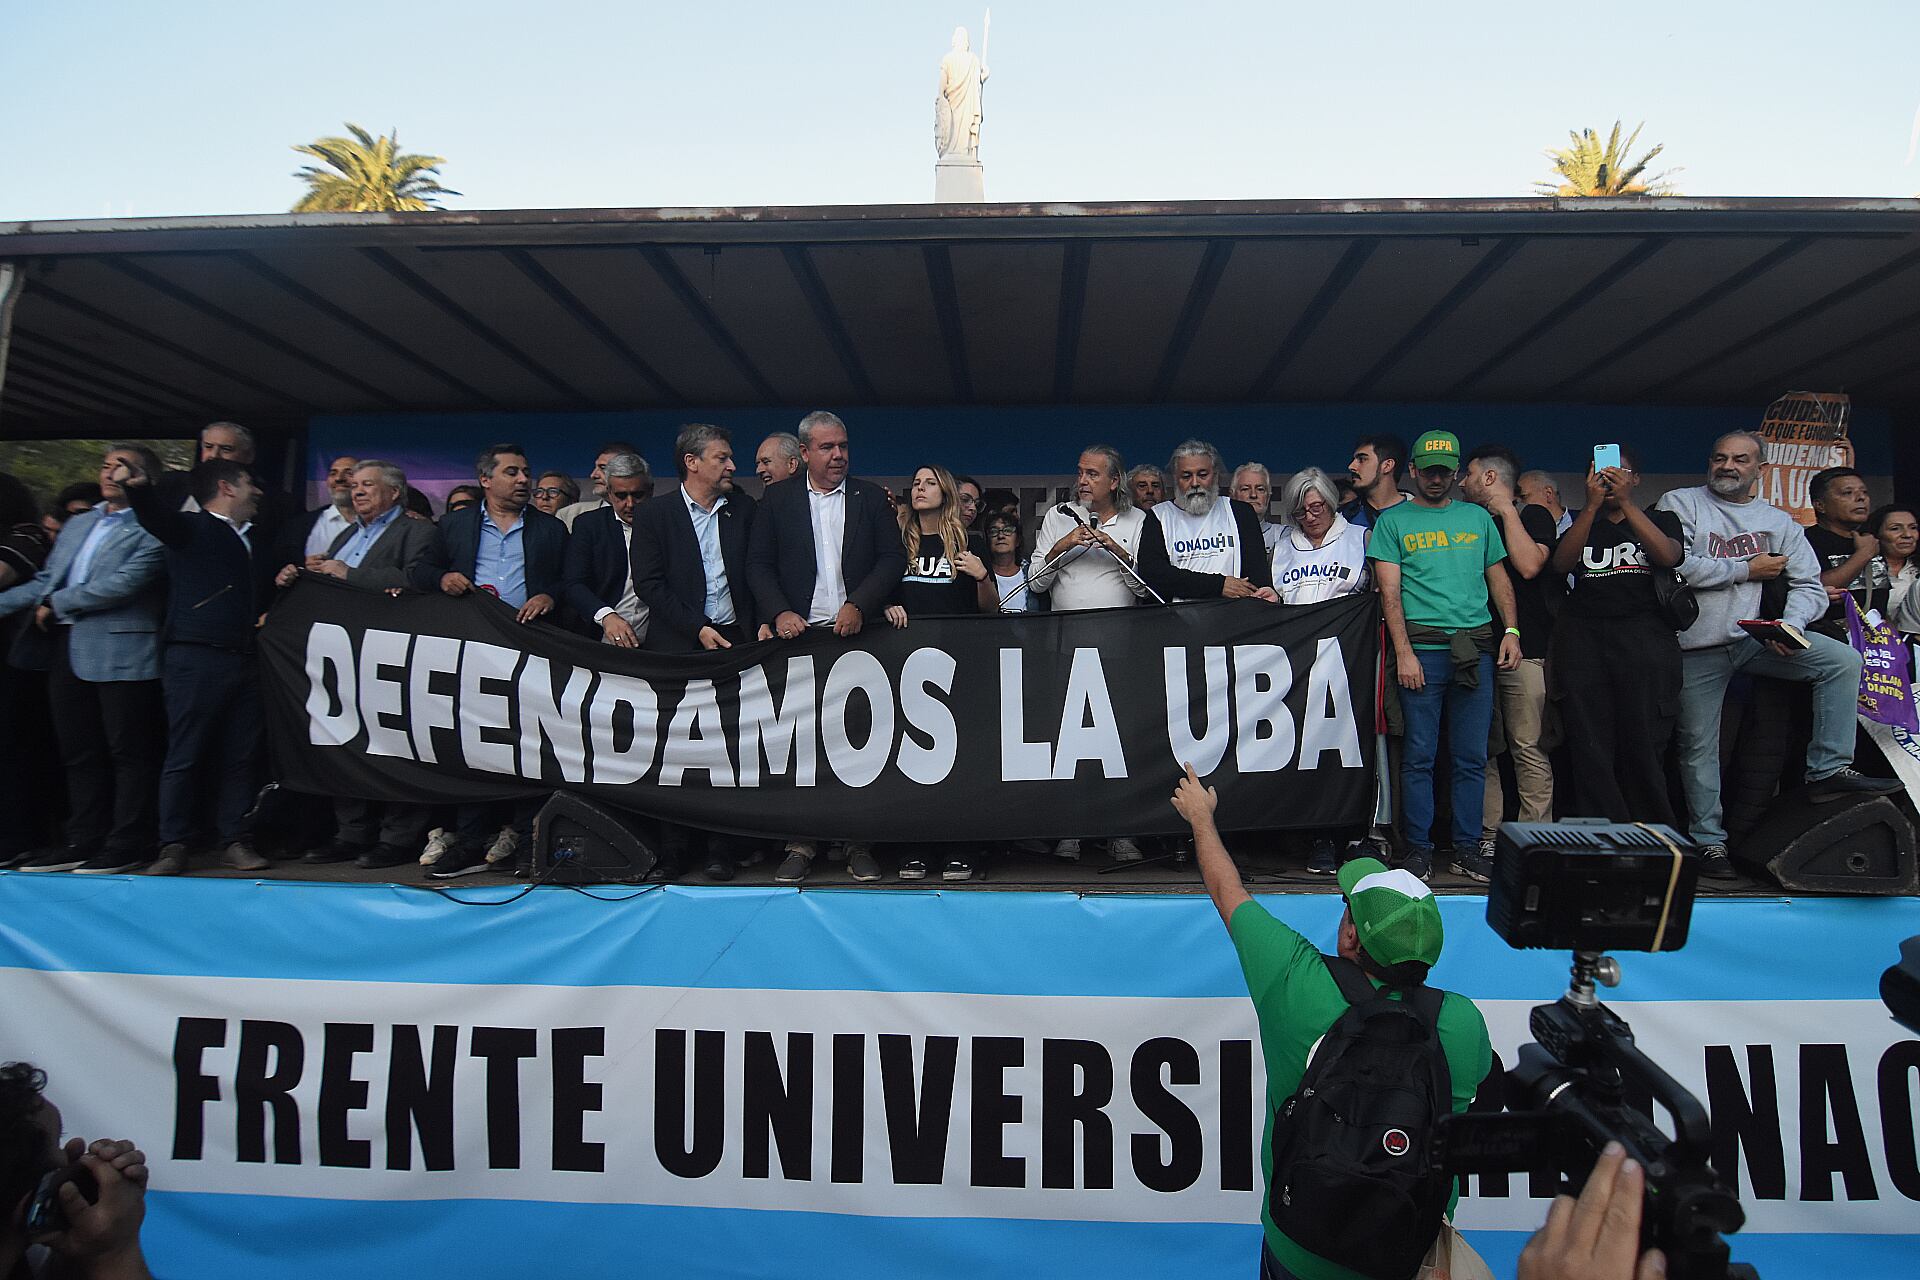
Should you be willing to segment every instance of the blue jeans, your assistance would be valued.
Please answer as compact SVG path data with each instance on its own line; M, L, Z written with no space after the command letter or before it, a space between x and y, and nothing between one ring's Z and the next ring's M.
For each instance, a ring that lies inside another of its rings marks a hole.
M1453 841L1456 851L1476 849L1481 825L1487 751L1494 695L1494 663L1490 654L1479 655L1477 687L1467 688L1455 683L1451 654L1443 649L1415 650L1425 678L1422 690L1398 689L1405 727L1401 773L1403 833L1409 851L1431 852L1435 805L1433 776L1443 709L1448 717Z
M1709 648L1683 651L1680 713L1675 736L1688 806L1692 839L1703 844L1725 844L1721 797L1721 725L1725 692L1732 676L1740 671L1812 685L1812 733L1806 759L1806 778L1811 781L1830 776L1853 762L1862 658L1851 646L1821 634L1807 632L1810 649L1790 657L1781 657L1750 637Z

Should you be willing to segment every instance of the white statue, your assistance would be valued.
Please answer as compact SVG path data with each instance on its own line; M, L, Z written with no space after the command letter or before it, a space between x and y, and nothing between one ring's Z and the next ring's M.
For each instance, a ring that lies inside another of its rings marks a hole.
M964 27L956 27L950 50L943 58L938 69L935 108L935 141L937 156L977 161L982 113L983 84L989 73L981 58L970 51L968 32Z

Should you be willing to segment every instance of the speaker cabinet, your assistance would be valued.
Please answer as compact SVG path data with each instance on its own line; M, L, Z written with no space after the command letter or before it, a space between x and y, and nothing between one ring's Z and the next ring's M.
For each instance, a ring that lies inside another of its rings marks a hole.
M1914 826L1900 808L1883 795L1855 802L1811 803L1802 791L1781 796L1749 834L1733 846L1731 855L1753 874L1763 869L1785 889L1808 892L1873 895L1914 894L1920 887Z
M556 792L535 816L533 827L534 862L533 876L538 882L563 884L636 883L646 878L657 862L657 854L638 829L639 818L565 792Z

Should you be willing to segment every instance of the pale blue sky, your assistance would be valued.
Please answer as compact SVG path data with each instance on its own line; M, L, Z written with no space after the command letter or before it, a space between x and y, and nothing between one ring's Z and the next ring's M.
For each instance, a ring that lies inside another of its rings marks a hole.
M980 9L922 0L816 3L346 0L294 5L281 0L0 0L0 220L284 211L299 194L291 145L357 122L449 159L450 208L908 203L931 198L933 74L956 22L979 34ZM1688 195L1911 195L1920 190L1920 163L1906 160L1920 94L1920 0L1624 0L1593 6L1502 0L1228 3L1205 0L1087 4L1002 0L995 10L982 145L989 199L1005 201L1527 195L1569 127L1644 119Z

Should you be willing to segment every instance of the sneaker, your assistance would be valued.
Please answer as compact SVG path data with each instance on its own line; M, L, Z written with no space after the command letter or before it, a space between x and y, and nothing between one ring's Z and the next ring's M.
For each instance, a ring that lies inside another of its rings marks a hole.
M1903 785L1896 779L1874 777L1860 773L1851 767L1844 767L1835 773L1808 783L1806 790L1808 800L1817 803L1831 802L1850 796L1881 795L1900 791Z
M725 882L732 881L735 876L735 869L731 861L722 857L714 857L709 859L704 868L704 873L708 879L717 882Z
M405 864L414 861L415 857L410 850L393 845L379 844L355 857L355 865L363 869L385 869Z
M1702 876L1717 880L1732 880L1739 877L1731 862L1725 843L1712 843L1702 847L1700 871Z
M15 868L23 872L55 872L70 871L86 863L92 855L85 850L69 847L58 847L37 852Z
M942 872L942 881L953 882L963 882L971 880L973 873L971 866L964 860L957 858L952 858L947 861Z
M28 848L22 848L9 852L0 853L0 870L12 867L17 863L25 861L31 855L32 850Z
M1082 842L1078 839L1062 839L1053 846L1052 852L1054 856L1066 860L1079 860L1082 852Z
M76 874L121 874L146 867L153 859L126 852L102 852L71 869Z
M1450 869L1454 873L1480 883L1490 883L1494 863L1486 852L1488 840L1483 838L1478 849L1464 853L1456 852L1450 863Z
M188 850L185 844L176 842L165 845L161 850L158 859L145 870L144 874L154 876L179 876L187 870Z
M847 846L847 867L849 875L856 881L865 882L874 882L882 879L882 871L871 850L871 845L866 843L854 843Z
M1498 832L1483 832L1478 845L1478 851L1480 856L1490 863L1494 860L1498 843Z
M917 857L903 860L899 866L898 875L901 880L923 880L927 874L927 867L925 862Z
M1126 837L1118 837L1109 842L1109 851L1112 858L1116 863L1141 861L1145 856L1135 841Z
M1306 870L1312 874L1328 876L1334 875L1338 872L1339 859L1331 840L1322 838L1313 842L1306 864Z
M268 859L259 854L248 840L236 840L227 845L222 855L221 861L223 866L229 869L252 872L266 869L271 865Z
M450 846L428 874L430 878L438 880L453 879L485 872L491 869L482 851L478 849Z
M1416 849L1408 852L1399 865L1422 881L1427 880L1431 874L1432 862L1432 851L1428 849Z
M502 829L486 853L486 862L497 863L512 859L518 846L518 833L509 825Z
M439 861L452 845L452 833L444 828L435 828L429 833L426 845L419 858L420 865L431 865Z
M366 847L336 842L328 846L311 849L302 855L299 860L302 864L311 865L329 864L353 861L366 852Z
M804 880L809 873L815 853L813 846L797 841L788 843L785 847L785 856L774 875L777 883L798 883Z

